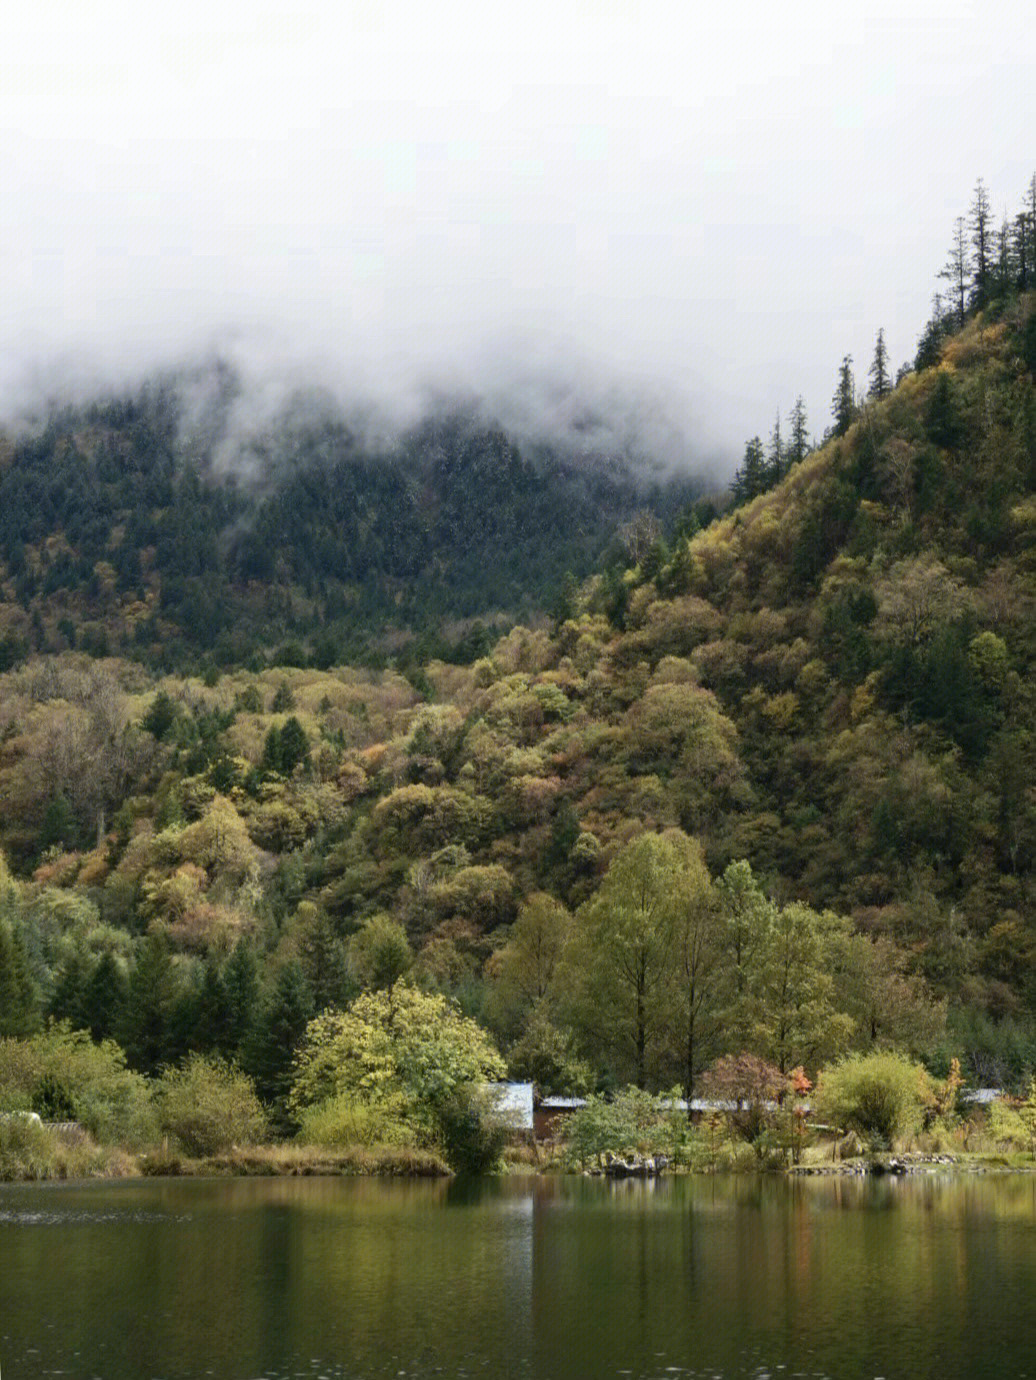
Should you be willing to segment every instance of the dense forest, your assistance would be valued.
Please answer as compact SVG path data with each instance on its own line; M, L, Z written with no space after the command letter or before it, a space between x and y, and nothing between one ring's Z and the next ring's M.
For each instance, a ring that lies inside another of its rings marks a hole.
M643 510L664 523L702 498L701 483L646 473L628 457L550 454L543 446L521 449L499 429L448 408L381 449L361 440L323 401L289 404L259 439L230 419L241 385L225 367L213 366L209 388L216 396L199 418L191 399L199 379L170 376L127 397L77 409L52 408L43 421L0 438L0 668L35 654L80 649L93 656L129 656L152 668L196 670L203 666L384 664L389 654L412 666L434 655L470 660L489 645L493 632L563 599L566 584L624 556L621 528Z
M415 507L414 472L339 458L295 467L268 492L250 496L178 463L159 401L52 423L38 438L8 443L0 460L7 662L0 683L0 1034L25 1037L50 1018L119 1042L133 1068L149 1075L197 1053L237 1058L287 1126L294 1053L314 1015L410 982L490 1031L511 1073L550 1091L695 1085L720 1056L745 1054L809 1074L846 1051L904 1050L944 1078L957 1058L969 1082L1020 1087L1036 1067L1036 744L1033 731L1036 526L1036 205L995 233L981 186L967 226L958 226L951 293L925 329L915 366L890 379L881 336L865 397L842 362L830 435L780 464L715 521L700 507L660 524L615 478L574 476L525 460L501 437L450 431L427 439L434 493ZM388 601L459 617L500 605L541 610L468 654L411 665L344 665L315 632L350 589L365 617ZM171 671L164 643L194 637L211 658L193 674ZM306 654L266 665L258 627L297 637ZM625 568L592 568L625 520ZM474 503L485 543L469 543Z

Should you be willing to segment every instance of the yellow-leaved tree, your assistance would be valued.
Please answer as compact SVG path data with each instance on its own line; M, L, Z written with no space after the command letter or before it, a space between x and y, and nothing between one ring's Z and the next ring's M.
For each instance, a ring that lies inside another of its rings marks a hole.
M296 1060L295 1076L288 1103L301 1120L308 1110L336 1099L354 1103L380 1105L402 1118L424 1138L435 1139L440 1129L440 1112L460 1092L504 1077L504 1062L487 1034L444 996L425 993L401 980L388 989L363 993L345 1012L328 1010L310 1022Z

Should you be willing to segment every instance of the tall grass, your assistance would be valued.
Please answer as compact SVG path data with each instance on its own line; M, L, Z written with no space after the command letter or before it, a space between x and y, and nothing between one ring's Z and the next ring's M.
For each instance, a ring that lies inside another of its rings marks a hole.
M59 1180L95 1177L124 1177L137 1172L134 1159L120 1148L99 1146L88 1134L71 1141L51 1128L29 1119L20 1117L0 1120L0 1181L28 1181Z
M149 1155L140 1161L140 1172L149 1175L190 1176L226 1175L231 1176L353 1176L436 1177L450 1174L449 1168L438 1154L432 1151L403 1145L328 1147L287 1142L282 1144L235 1148L227 1152L198 1159L187 1159L165 1153Z

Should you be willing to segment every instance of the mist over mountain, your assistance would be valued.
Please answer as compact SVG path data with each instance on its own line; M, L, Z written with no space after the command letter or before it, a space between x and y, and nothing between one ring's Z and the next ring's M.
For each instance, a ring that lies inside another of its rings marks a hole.
M78 646L100 655L118 650L175 666L205 656L229 666L263 654L298 663L384 656L387 648L412 645L407 655L476 655L488 633L478 620L505 627L518 616L541 617L557 603L565 584L625 555L619 532L640 510L667 524L706 493L706 481L672 467L644 436L642 417L663 428L663 414L613 406L607 397L584 405L567 385L532 390L509 412L515 431L504 426L486 398L429 397L409 418L371 403L345 405L333 391L300 376L244 371L236 361L216 358L152 377L135 390L77 402L52 400L38 418L24 417L0 437L0 556L3 566L5 660Z
M369 452L389 452L428 419L448 414L467 417L474 426L499 427L523 447L544 447L573 460L621 464L654 479L668 471L700 479L729 477L730 459L695 410L692 400L657 377L638 376L542 331L485 340L472 358L450 360L447 352L433 363L313 349L274 329L222 331L208 343L174 357L121 363L104 356L69 353L7 358L7 375L0 380L0 420L15 430L30 430L63 411L88 408L107 398L160 394L175 409L178 438L185 451L204 454L214 470L259 481L264 463L276 463L289 434L331 422L345 426Z
M1027 8L1010 0L996 25L978 25L966 3L908 8L867 0L846 12L810 0L787 13L738 2L687 24L685 6L654 0L643 9L531 2L512 12L460 0L423 10L410 3L184 4L132 12L110 0L72 17L53 0L40 0L11 18L0 85L0 142L7 174L0 234L4 310L0 324L0 416L71 383L76 401L133 388L171 363L214 354L234 359L262 405L268 390L326 388L348 412L358 405L404 429L425 415L429 396L472 397L521 444L581 431L586 408L621 445L631 427L646 454L693 467L717 455L732 472L743 437L803 394L812 417L827 411L834 363L846 351L862 359L882 324L896 364L910 352L947 222L983 166L996 215L1029 174L1028 134L1036 116L1030 65L1002 36L1027 31Z

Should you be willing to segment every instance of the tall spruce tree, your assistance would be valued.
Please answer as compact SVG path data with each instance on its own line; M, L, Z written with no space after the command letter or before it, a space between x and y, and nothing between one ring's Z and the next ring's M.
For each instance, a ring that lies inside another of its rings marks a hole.
M1013 240L1010 226L1005 212L999 228L993 232L994 260L993 285L991 295L995 298L1007 298L1014 290Z
M741 497L743 501L749 500L766 490L766 465L763 444L760 437L756 435L747 442L745 452L740 471L742 483Z
M766 487L770 487L778 483L786 472L785 450L781 434L780 416L778 412L768 443L765 466L765 475Z
M149 935L142 943L130 974L122 1024L122 1041L129 1064L139 1071L154 1074L169 1057L170 1023L177 995L172 962L165 941Z
M195 1027L193 1033L192 1048L203 1052L214 1051L224 1055L232 1052L231 1031L233 1020L229 995L222 969L216 954L210 951L206 956L201 982L196 995L195 1016Z
M981 178L977 182L968 220L973 256L972 306L981 311L989 302L993 261L992 212L988 193Z
M258 961L252 943L247 939L240 939L225 966L223 977L227 993L228 1013L227 1043L230 1051L239 1055L257 1013L260 986Z
M58 1021L67 1021L75 1028L85 1028L84 997L92 971L88 956L82 947L77 945L60 964L54 977L53 987L47 1006L47 1016Z
M39 1026L38 992L31 973L27 950L20 927L0 922L0 1036L23 1036L31 1033Z
M914 362L914 370L921 371L935 366L939 363L942 342L946 331L946 318L944 314L941 294L937 292L933 294L931 316L919 340Z
M315 1010L319 1012L327 1008L344 1006L356 991L350 981L344 946L336 934L326 913L312 903L303 901L296 911L299 959L305 976L312 992Z
M1035 281L1033 255L1034 241L1027 214L1023 211L1015 217L1012 229L1012 255L1014 270L1014 286L1019 293L1027 292L1031 281Z
M790 469L792 465L799 463L809 451L808 422L804 399L799 395L788 417L789 435L786 451L786 467Z
M970 275L970 259L965 221L963 217L956 217L954 235L947 263L938 275L950 283L950 294L958 327L963 327L965 319L968 286Z
M857 416L857 408L854 376L852 366L852 355L845 355L839 370L838 381L832 404L834 423L831 433L836 437L844 436Z
M883 327L878 332L875 348L874 358L869 372L870 384L870 396L879 400L887 396L891 390L891 381L888 368L888 359Z
M95 1040L113 1037L121 1038L124 1034L123 1025L127 993L127 982L123 970L111 951L105 951L96 962L85 986L81 1000L81 1014L84 1028L88 1029Z
M286 1100L292 1082L294 1053L314 1012L313 996L300 965L292 961L280 969L266 995L244 1048L242 1061L246 1071L254 1078L259 1095L274 1106L276 1116L284 1130L287 1123Z

